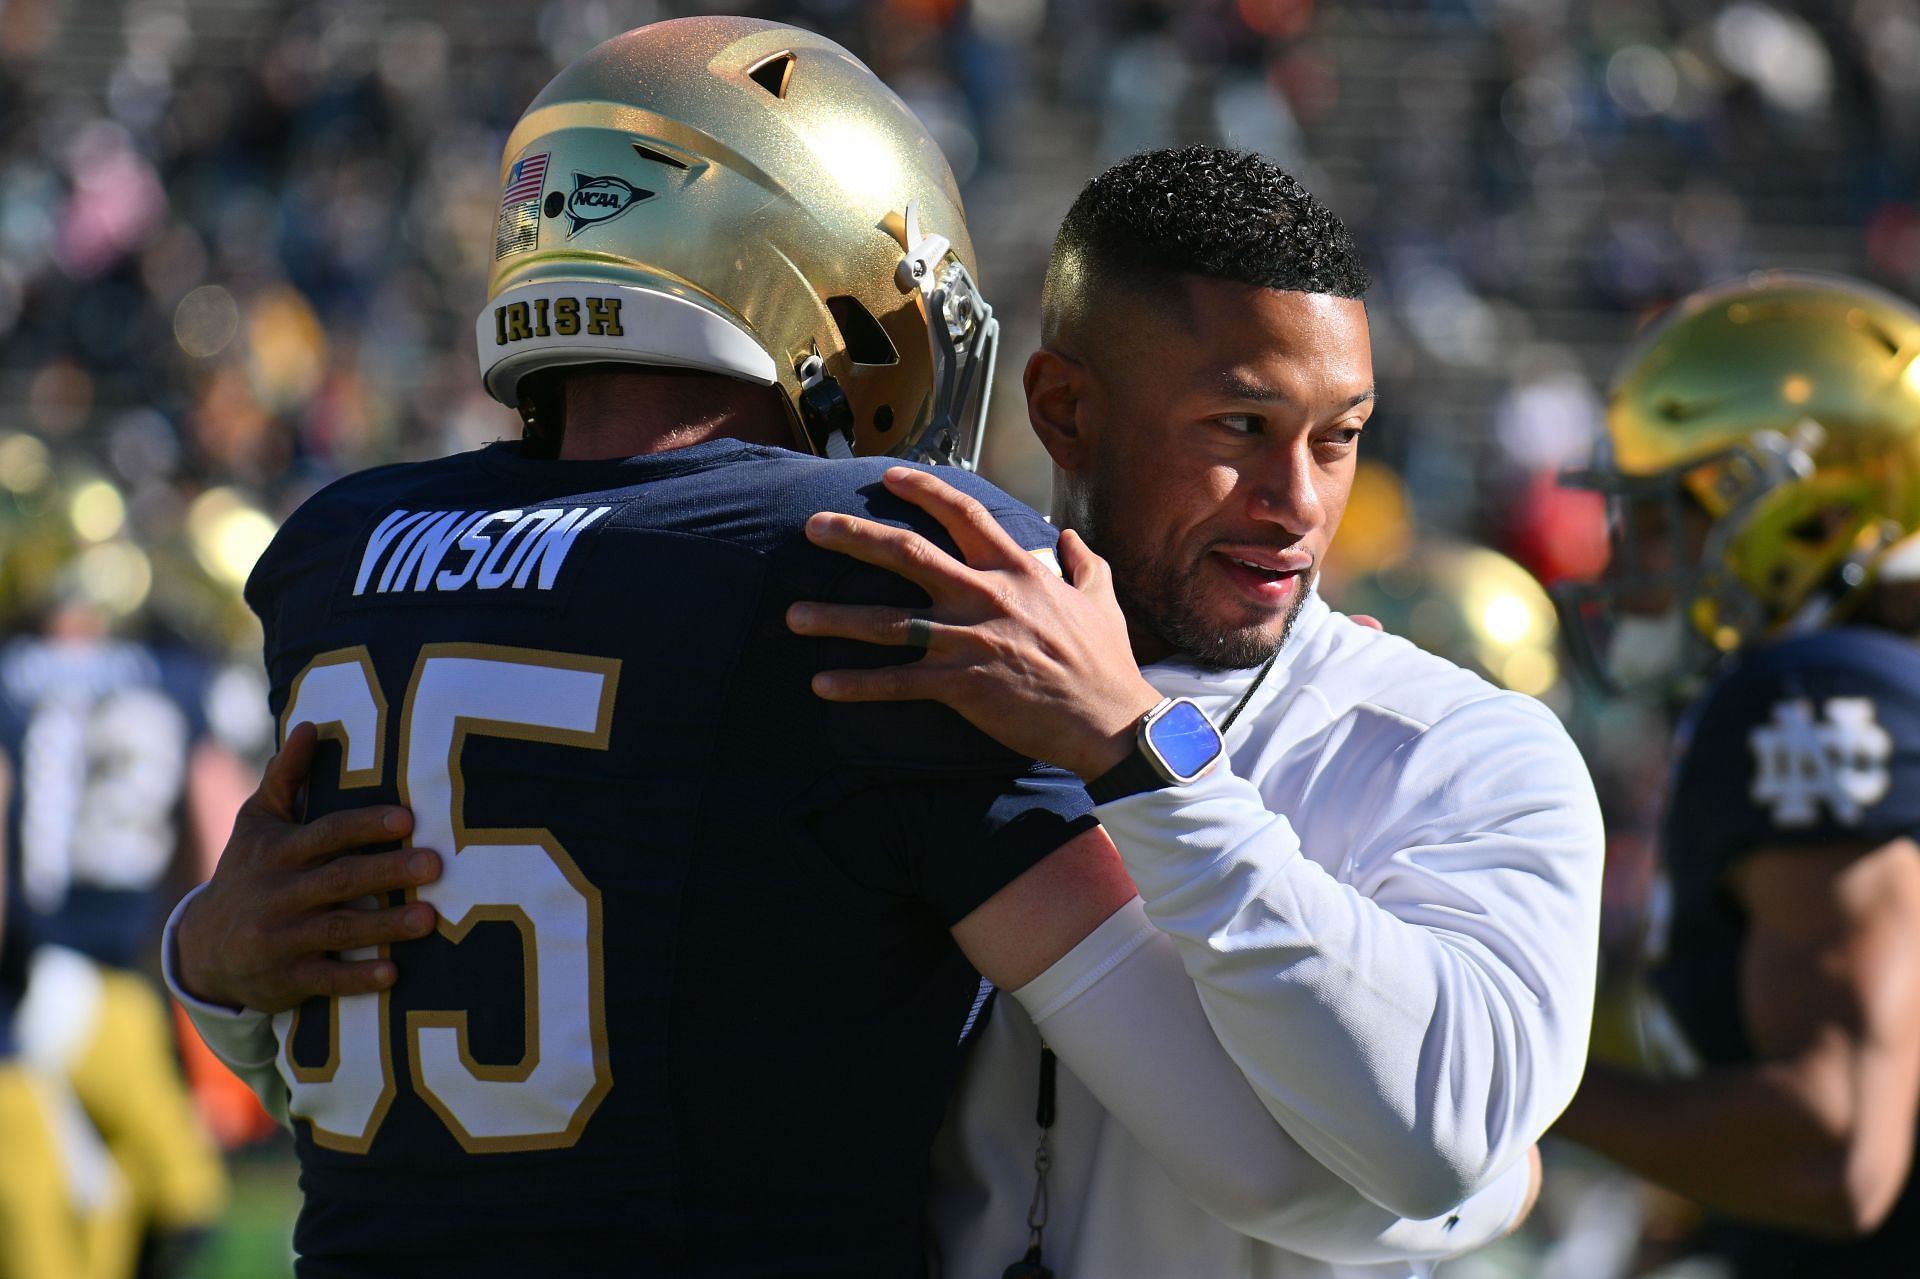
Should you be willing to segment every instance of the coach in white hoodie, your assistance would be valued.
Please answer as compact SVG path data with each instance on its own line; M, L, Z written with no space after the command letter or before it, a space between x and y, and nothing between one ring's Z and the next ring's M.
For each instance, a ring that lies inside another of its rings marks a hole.
M1063 1279L1193 1276L1423 1276L1434 1258L1482 1241L1520 1210L1529 1150L1573 1094L1585 1057L1595 962L1602 827L1585 767L1546 709L1326 609L1312 583L1344 508L1374 394L1362 272L1344 227L1290 177L1255 156L1192 146L1130 158L1090 183L1062 225L1048 273L1042 348L1024 374L1031 421L1056 464L1055 520L1063 526L1059 577L1012 543L969 500L923 472L890 472L889 486L942 518L966 562L903 530L821 515L808 528L817 542L904 573L931 596L927 611L798 605L795 630L927 648L909 665L822 674L815 690L837 700L937 698L1016 750L1072 768L1087 780L1142 897L990 1014L942 1148L933 1215L945 1275L989 1279L1029 1249L1041 1033L1077 1066L1056 1076L1040 1259ZM1233 1068L1209 1078L1173 1046L1212 1032ZM1291 1141L1274 1142L1234 1109L1248 1089ZM1166 988L1163 949L1176 950L1194 993ZM1182 708L1144 728L1165 697L1190 697L1211 724Z

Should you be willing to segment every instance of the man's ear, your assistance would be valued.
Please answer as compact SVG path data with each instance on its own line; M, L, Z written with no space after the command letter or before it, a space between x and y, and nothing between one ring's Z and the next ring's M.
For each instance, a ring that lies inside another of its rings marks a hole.
M1086 437L1089 420L1087 394L1090 385L1086 365L1056 348L1043 346L1031 356L1022 375L1031 427L1057 467L1070 474L1082 470L1089 455L1090 444Z

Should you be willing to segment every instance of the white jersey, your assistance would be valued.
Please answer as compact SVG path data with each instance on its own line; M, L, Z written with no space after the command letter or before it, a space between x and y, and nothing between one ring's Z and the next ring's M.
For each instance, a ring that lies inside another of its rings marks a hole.
M1596 959L1603 830L1588 773L1557 720L1535 700L1505 692L1401 640L1334 615L1317 597L1308 600L1274 668L1226 735L1230 764L1192 785L1123 798L1097 810L1138 884L1153 937L1116 917L1015 999L1000 998L980 1036L937 1156L932 1217L944 1279L994 1279L1025 1251L1032 1187L1040 1029L1060 1053L1044 1260L1061 1279L1315 1279L1427 1275L1434 1259L1482 1244L1512 1224L1526 1189L1525 1154L1574 1094L1585 1061ZM1157 1101L1154 1058L1172 1058L1170 1031L1099 992L1130 944L1176 950L1205 1013L1191 1034L1216 1033L1241 1078L1209 1081L1163 1062ZM1215 1162L1184 1163L1183 1148L1243 1083L1298 1147L1276 1153L1242 1122L1217 1125ZM1192 697L1220 723L1249 685L1250 671L1212 673L1171 661L1144 672L1163 694ZM1129 1017L1132 1041L1112 1042Z

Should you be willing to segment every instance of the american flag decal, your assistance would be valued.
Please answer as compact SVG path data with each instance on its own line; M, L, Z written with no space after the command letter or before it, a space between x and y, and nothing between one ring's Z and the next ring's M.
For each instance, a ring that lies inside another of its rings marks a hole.
M524 156L510 168L501 202L503 206L524 200L537 200L542 192L549 153Z

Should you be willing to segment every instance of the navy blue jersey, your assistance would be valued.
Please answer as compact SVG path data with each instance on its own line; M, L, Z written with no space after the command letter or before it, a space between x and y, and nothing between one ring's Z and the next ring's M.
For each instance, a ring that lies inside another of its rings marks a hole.
M0 745L12 763L13 783L6 811L13 949L49 942L68 946L110 966L137 967L151 948L164 914L166 878L177 857L191 750L206 730L203 701L208 669L195 655L115 640L28 638L0 647ZM0 959L0 982L12 965Z
M919 1268L926 1154L954 1076L960 1034L979 987L947 929L1026 868L1092 824L1089 801L1071 775L1013 756L934 703L839 707L812 696L809 678L822 669L911 659L914 653L794 637L783 614L799 598L925 603L903 580L811 546L800 532L806 515L827 508L935 528L879 484L883 460L836 461L726 440L608 463L527 460L515 445L364 473L327 489L290 519L254 573L248 597L263 621L275 714L321 728L312 812L396 799L415 811L414 842L447 853L444 878L418 894L441 912L439 935L394 949L401 977L391 994L312 1004L277 1019L307 1199L295 1237L303 1275L683 1275L912 1274ZM982 499L1026 546L1054 544L1046 522L980 480L942 472Z
M1920 646L1882 630L1840 629L1798 637L1745 654L1706 694L1685 719L1664 834L1664 853L1674 901L1667 958L1653 976L1693 1046L1711 1064L1741 1064L1755 1058L1742 1015L1739 973L1747 926L1727 875L1742 857L1758 849L1860 847L1862 851L1902 836L1920 836ZM1920 1251L1920 1180L1911 1178L1891 1218L1874 1237L1852 1246L1741 1226L1715 1228L1713 1246L1734 1261L1738 1276L1910 1276Z
M15 1013L27 986L27 951L19 927L14 921L7 882L0 881L0 1062L17 1055L18 1047L14 1031Z

